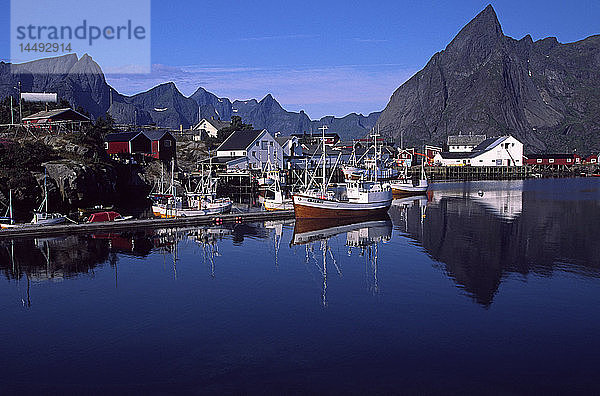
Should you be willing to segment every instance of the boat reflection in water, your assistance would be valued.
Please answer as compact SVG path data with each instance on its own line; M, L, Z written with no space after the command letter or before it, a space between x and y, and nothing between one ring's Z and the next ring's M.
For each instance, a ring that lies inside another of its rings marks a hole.
M321 300L323 307L327 306L327 288L328 262L333 266L338 276L342 277L342 268L334 256L329 243L330 238L346 232L346 245L348 249L348 256L352 255L354 249L358 250L360 255L365 257L365 267L367 275L367 287L375 294L379 293L378 272L377 264L379 252L378 245L390 241L392 234L392 223L388 215L353 223L347 219L334 220L330 219L297 219L294 228L294 233L290 246L303 245L305 249L305 263L307 269L311 268L310 263L313 261L322 280L322 289ZM321 250L321 257L317 257L316 249Z
M595 277L599 275L600 265L597 253L597 226L600 222L600 203L595 189L581 187L582 180L527 180L523 181L457 183L436 184L431 201L407 199L401 203L395 201L389 213L396 229L420 245L429 256L437 262L452 281L478 303L486 307L491 305L501 283L510 275L525 278L531 274L538 276L550 276L557 270Z

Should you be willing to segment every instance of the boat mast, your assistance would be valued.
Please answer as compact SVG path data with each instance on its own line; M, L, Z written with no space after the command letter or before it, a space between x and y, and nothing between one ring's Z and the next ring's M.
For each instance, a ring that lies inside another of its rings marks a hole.
M318 129L322 130L322 149L323 153L322 170L322 196L325 197L326 195L326 163L325 165L326 160L326 156L325 135L325 131L329 128L325 125L324 125L320 128Z
M45 209L45 213L48 213L48 205L47 186L47 170L45 167L44 182L44 193Z

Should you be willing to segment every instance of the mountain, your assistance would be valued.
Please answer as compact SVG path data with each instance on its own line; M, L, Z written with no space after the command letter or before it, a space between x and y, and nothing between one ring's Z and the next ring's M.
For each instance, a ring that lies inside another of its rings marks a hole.
M79 60L75 54L71 54L63 56L43 59L20 64L8 64L0 61L0 98L18 94L15 88L21 81L21 92L56 92L59 98L67 100L76 107L81 106L93 116L97 117L104 114L109 106L110 89L100 68L88 55L83 55Z
M463 133L495 135L512 134L524 142L528 151L569 151L575 149L579 151L600 150L600 34L574 43L562 44L552 37L534 42L529 35L519 40L505 36L492 5L488 6L465 26L444 50L435 54L424 67L396 90L378 120L377 125L385 134L399 141L401 134L408 145L443 144L448 135Z
M185 97L177 88L173 82L169 82L157 86L145 92L134 95L130 97L124 96L119 96L113 99L113 103L109 110L110 114L120 123L133 123L137 121L137 125L155 124L159 126L163 126L173 128L178 128L181 124L185 129L194 124L198 119L198 107L196 103L193 99Z
M353 113L341 118L330 116L317 120L311 120L304 111L292 112L285 110L270 93L259 101L255 99L231 101L227 98L221 98L200 87L189 97L185 97L172 82L161 84L147 91L131 96L122 95L108 85L101 69L87 54L78 59L75 53L26 63L12 65L0 62L0 98L16 93L15 87L21 80L23 92L57 92L60 99L66 99L75 107L81 106L95 118L102 116L108 112L117 123L142 125L153 124L161 127L176 128L188 128L203 118L214 117L229 121L233 115L242 117L243 122L252 124L255 128L265 128L273 133L280 132L285 135L296 133L315 133L323 125L328 125L331 132L337 132L344 139L365 136L374 125L379 113L373 113L367 116Z

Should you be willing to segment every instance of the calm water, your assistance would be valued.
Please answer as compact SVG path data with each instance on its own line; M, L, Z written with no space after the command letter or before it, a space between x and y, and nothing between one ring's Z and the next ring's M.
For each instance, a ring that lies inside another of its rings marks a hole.
M0 240L0 314L0 392L88 393L93 392L171 393L176 391L234 393L326 392L331 393L437 393L447 394L600 393L598 370L600 363L600 179L546 180L436 184L431 198L396 200L387 218L356 224L273 223L226 226L188 230L162 230L36 240Z

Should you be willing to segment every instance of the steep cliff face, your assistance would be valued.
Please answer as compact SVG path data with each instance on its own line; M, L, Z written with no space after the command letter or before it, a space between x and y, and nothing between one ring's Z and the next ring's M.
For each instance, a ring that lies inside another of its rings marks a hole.
M561 44L553 38L533 42L529 35L518 41L504 35L492 6L488 6L458 33L445 50L435 54L425 67L395 91L377 123L382 132L398 140L402 133L405 142L416 146L425 143L443 144L448 135L462 133L485 134L492 136L510 133L525 142L527 151L562 150L600 150L600 36L593 36L575 43Z

